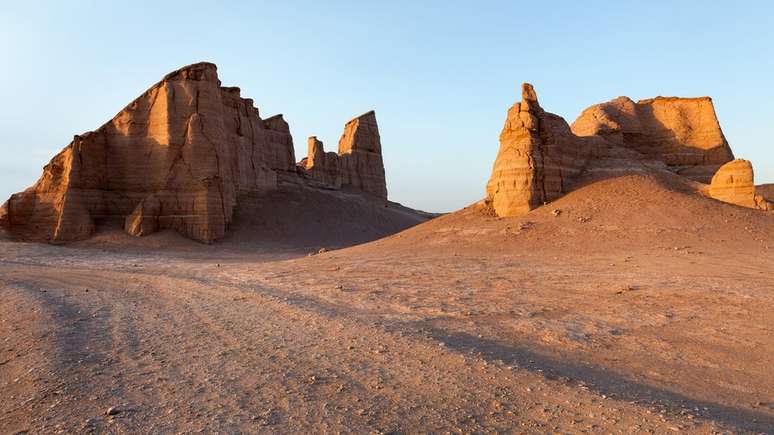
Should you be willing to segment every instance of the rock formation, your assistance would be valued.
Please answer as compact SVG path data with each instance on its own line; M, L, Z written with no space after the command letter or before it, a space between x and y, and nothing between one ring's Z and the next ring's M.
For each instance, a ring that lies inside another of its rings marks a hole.
M523 214L572 190L579 175L605 177L632 171L666 171L708 184L716 172L723 178L721 166L733 160L733 155L720 127L710 98L657 98L635 102L625 96L586 109L571 127L560 117L542 110L532 85L523 84L522 99L509 109L505 124L500 136L500 147L487 188L487 201L499 217ZM752 182L752 169L748 163L749 174L743 177L744 168L733 165L726 169L737 181L715 185L713 197L754 208L767 209L771 206L760 195L756 195Z
M387 198L387 193L384 168L381 151L380 137L374 111L370 111L347 122L339 142L338 153L324 152L323 145L315 136L309 138L308 147L308 156L298 164L299 169L304 176L337 188L342 187L360 190L381 198Z
M387 193L379 132L374 111L370 111L349 121L346 125L338 145L338 152L341 164L342 186L348 186L368 192L378 197L387 198Z
M737 159L723 165L717 172L712 179L709 191L711 197L726 202L750 208L755 208L763 210L770 210L774 209L774 205L768 201L761 195L756 193L756 188L754 184L754 174L752 165L748 160Z
M765 184L756 186L756 193L764 197L768 202L774 202L774 184Z
M314 136L308 138L308 156L300 161L298 166L302 174L308 178L329 186L336 188L340 188L342 183L342 178L340 168L340 160L338 155L334 152L325 152L323 143Z
M252 100L241 97L239 88L221 86L215 64L197 63L170 73L95 131L79 135L46 165L42 176L31 188L11 196L0 212L0 223L21 238L62 242L84 239L93 232L97 223L107 220L120 220L129 234L145 235L161 229L175 229L185 236L207 243L224 236L240 194L276 189L278 173L297 177L293 143L288 126L281 114L262 120ZM373 111L355 120L345 141L358 158L344 160L346 170L341 171L342 184L387 198L378 132Z
M531 85L525 83L522 87L522 100L509 109L505 125L500 135L500 146L491 177L487 185L487 193L497 214L501 216L509 216L526 213L530 210L559 197L566 192L566 181L578 175L594 151L594 145L591 141L576 137L571 131L569 126L561 117L543 110L539 105L535 91Z
M676 172L700 182L707 183L720 166L734 158L718 122L712 101L710 97L690 98L660 97L634 102L627 97L620 97L611 101L588 107L572 125L572 131L579 136L600 136L616 144L636 151L649 158L662 161Z

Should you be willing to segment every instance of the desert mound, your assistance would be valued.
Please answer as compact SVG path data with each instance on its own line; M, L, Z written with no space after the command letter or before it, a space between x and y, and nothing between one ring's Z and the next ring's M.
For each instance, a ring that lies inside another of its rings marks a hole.
M719 250L740 249L760 249L768 254L774 247L769 235L774 233L774 215L757 210L720 202L708 197L700 184L663 171L644 172L633 171L600 180L594 175L576 180L574 190L559 199L537 208L526 214L510 217L498 217L486 201L481 201L454 213L445 215L390 237L355 249L440 249L441 245L454 252L470 249L506 253L514 249L528 252L535 250L562 256L574 256L586 253L624 252L645 248L671 249L675 247L700 246Z
M393 234L433 218L434 214L417 211L390 201L384 201L369 195L363 195L356 192L330 189L313 190L293 176L278 180L278 189L263 193L250 193L241 197L230 231L223 240L223 245L237 247L241 244L266 246L333 249L367 242Z
M281 115L261 118L251 99L241 97L239 87L222 87L214 63L199 63L184 67L167 75L97 130L76 136L44 169L43 175L32 187L11 197L0 210L0 225L17 238L40 241L67 242L86 239L102 224L118 220L129 235L144 236L167 228L200 242L209 243L225 236L239 208L239 200L279 191L280 179L291 179L300 188L309 187L308 196L327 188L356 193L374 199L360 202L379 208L388 207L382 149L375 112L370 111L349 121L340 140L338 154L329 152L321 162L322 146L310 148L311 158L296 164L290 128ZM404 228L428 216L421 213L412 215L404 208L405 213L396 216L384 227L379 227L381 220L374 222L373 234ZM297 215L308 213L320 215L321 211L309 208ZM362 214L349 216L349 220L361 219Z

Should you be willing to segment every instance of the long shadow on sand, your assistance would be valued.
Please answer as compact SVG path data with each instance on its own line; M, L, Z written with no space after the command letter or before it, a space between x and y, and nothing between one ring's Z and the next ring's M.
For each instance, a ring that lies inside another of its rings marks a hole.
M677 415L687 409L698 418L711 420L730 427L736 431L756 433L769 433L774 425L774 416L703 400L699 400L671 391L632 380L621 374L592 365L541 353L537 350L434 327L430 323L435 319L428 319L421 321L379 321L375 323L387 331L415 334L420 330L429 331L429 337L445 344L446 348L462 353L475 353L485 360L492 362L499 361L541 374L551 380L585 385L588 389L604 395L631 402L636 402L648 407ZM375 325L373 313L331 303L314 297L263 286L253 286L254 290L265 297L311 311L328 318L344 316L361 320L370 325ZM209 278L201 282L229 287L233 284L226 281Z
M33 285L13 279L0 280L1 291L18 293L31 303L32 307L39 310L56 325L41 334L37 333L34 338L47 344L35 344L32 350L42 362L44 368L38 371L39 381L31 398L23 402L5 404L5 416L0 416L0 433L7 429L6 416L27 407L33 415L42 416L40 423L44 425L59 423L71 431L88 429L97 431L104 423L89 417L95 414L88 398L95 384L110 385L111 395L123 398L127 390L120 378L110 378L106 373L115 366L115 362L110 356L110 350L115 346L106 320L110 313L104 309L91 312L83 307L71 302L67 291ZM18 307L27 311L30 306ZM87 420L84 427L83 419Z
M492 362L499 361L541 374L550 380L572 382L585 386L592 391L622 400L639 403L650 408L678 415L686 409L699 418L711 420L730 427L737 431L756 433L769 433L774 425L774 416L712 402L696 399L665 389L641 383L604 368L547 355L524 347L476 337L465 333L454 332L431 326L432 318L418 322L380 321L376 324L388 331L416 334L418 330L429 331L429 337L445 344L446 348L462 353L475 353L485 360ZM295 293L289 293L259 285L253 289L267 297L301 308L310 310L329 318L344 316L352 318L353 314L374 326L373 313L357 310L350 306L343 307L312 297ZM217 284L228 286L226 282L221 281Z
M630 380L621 375L599 367L543 355L522 347L432 327L428 328L427 324L422 323L414 326L429 329L431 337L444 343L446 347L461 352L475 352L488 361L499 361L532 371L540 371L547 379L571 381L585 386L592 391L619 399L649 405L677 415L685 408L692 410L692 414L724 424L732 426L738 430L760 433L769 433L774 425L774 416L706 401L697 400L671 391Z
M425 335L416 331L421 330L429 331L429 338L443 342L448 349L463 353L475 353L485 360L493 362L499 361L541 374L551 380L582 385L593 391L622 400L639 403L650 408L678 415L687 408L699 418L712 420L741 432L769 433L774 425L774 416L768 414L692 398L672 391L632 380L621 374L599 367L565 358L540 353L538 348L531 348L477 337L463 333L450 331L432 326L433 318L417 321L396 321L380 319L376 324L387 331L407 333L411 335ZM286 291L252 283L252 290L266 298L314 312L328 318L346 317L372 325L378 316L373 313L324 301L314 297ZM244 287L222 279L167 273L179 279L195 281L200 284L224 287L244 291ZM133 271L134 274L151 275L156 273L145 271ZM45 301L54 305L59 301Z
M592 391L622 400L639 403L648 407L677 415L686 409L699 418L711 420L731 427L738 431L758 433L769 433L774 425L774 416L748 410L692 398L678 393L632 380L621 374L592 365L541 353L537 350L477 337L468 334L450 331L435 327L430 324L434 319L427 319L419 322L381 321L376 323L386 330L414 334L419 330L429 331L430 338L443 342L447 348L462 353L478 353L482 359L493 362L499 361L541 374L551 380L573 382L584 385ZM317 298L293 292L288 292L264 286L253 286L253 290L265 297L311 311L328 318L344 317L360 319L373 326L374 317L373 313L327 302ZM180 275L178 279L189 279L204 284L230 287L234 284L224 280Z

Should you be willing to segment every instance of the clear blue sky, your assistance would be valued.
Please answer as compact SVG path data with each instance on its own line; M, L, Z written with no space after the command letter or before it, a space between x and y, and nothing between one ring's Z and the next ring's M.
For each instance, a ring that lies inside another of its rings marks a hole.
M523 80L535 84L542 106L572 122L584 107L622 95L638 99L659 95L712 96L722 127L737 157L751 159L759 182L774 182L774 7L772 2L640 1L470 2L441 1L339 2L223 2L186 0L178 2L59 2L5 1L0 10L0 151L0 198L30 186L40 175L42 166L77 134L97 128L166 73L184 65L204 60L216 63L224 85L242 87L242 95L254 99L263 117L282 112L290 124L299 160L306 153L305 137L315 134L334 150L345 121L369 109L376 109L382 138L390 199L431 211L455 210L483 197L507 109L517 98L517 88Z

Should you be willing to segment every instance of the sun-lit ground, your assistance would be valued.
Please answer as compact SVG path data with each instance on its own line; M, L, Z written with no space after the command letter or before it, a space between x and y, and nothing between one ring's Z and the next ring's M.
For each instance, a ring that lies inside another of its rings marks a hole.
M774 290L769 275L774 265L771 216L670 190L647 178L633 177L622 182L613 180L590 186L521 218L497 219L474 207L435 220L374 243L309 256L310 248L267 249L231 241L203 247L166 232L139 240L108 232L91 241L66 247L2 242L0 253L0 427L3 432L107 431L120 432L198 431L331 432L612 432L767 432L774 424L774 381L772 377ZM667 214L663 207L681 205Z

